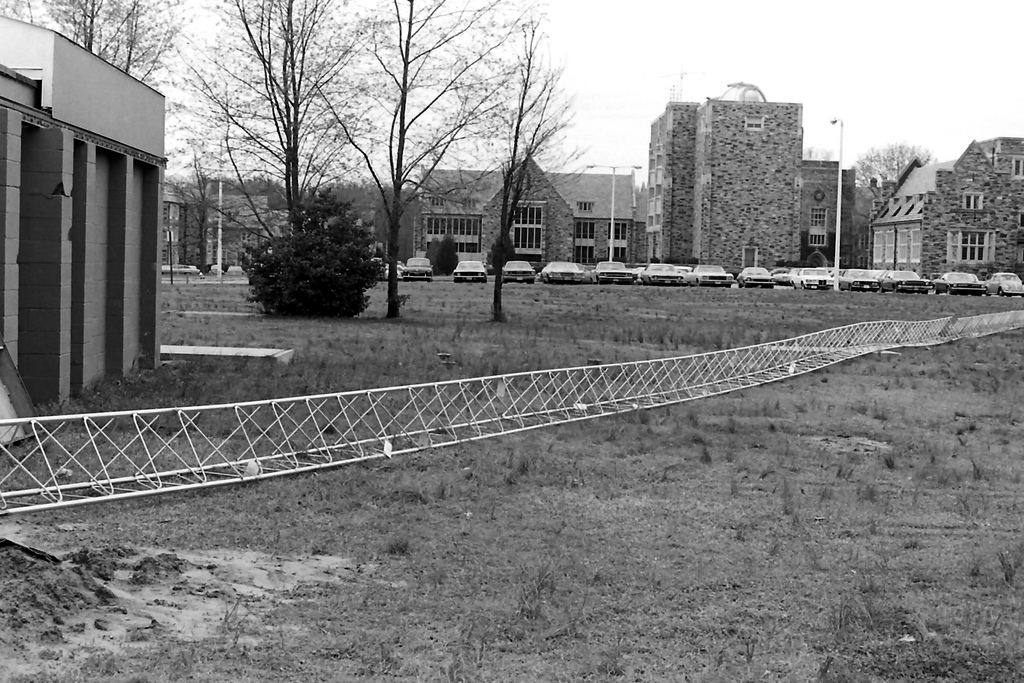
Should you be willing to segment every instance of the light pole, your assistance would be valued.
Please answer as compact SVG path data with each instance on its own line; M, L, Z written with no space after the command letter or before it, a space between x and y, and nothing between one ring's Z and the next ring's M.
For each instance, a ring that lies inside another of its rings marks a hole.
M223 179L221 173L218 182L218 204L217 227L217 271L218 284L223 284L222 248L222 228L223 206Z
M613 250L614 236L615 210L615 196L616 172L618 168L629 168L636 171L642 167L636 165L620 166L598 165L588 165L586 169L601 168L606 168L611 169L612 173L610 219L608 246L609 250L607 261L612 261L614 252Z
M836 214L835 242L834 249L834 270L833 283L834 291L840 291L839 282L840 256L842 194L843 187L842 176L844 123L842 119L834 118L830 121L832 125L839 124L840 128L839 154L838 167L837 191Z

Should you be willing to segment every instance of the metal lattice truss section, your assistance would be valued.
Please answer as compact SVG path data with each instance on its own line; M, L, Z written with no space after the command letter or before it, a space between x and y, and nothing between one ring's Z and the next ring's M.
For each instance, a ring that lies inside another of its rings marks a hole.
M729 392L803 374L864 354L899 347L929 345L1024 328L1024 311L915 322L883 321L856 324L765 344L682 357L531 372L304 397L220 405L0 420L0 515L243 482L310 471L652 407L663 406Z

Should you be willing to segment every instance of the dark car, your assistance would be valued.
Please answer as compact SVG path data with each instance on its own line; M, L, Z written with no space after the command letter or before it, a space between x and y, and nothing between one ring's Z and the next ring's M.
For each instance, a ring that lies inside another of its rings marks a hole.
M934 289L937 294L961 295L974 295L978 296L985 295L987 291L987 285L978 279L976 275L969 273L947 272L932 281Z
M633 273L622 262L608 261L597 263L593 276L597 284L633 284L634 280Z
M885 272L881 277L879 281L880 287L880 292L915 293L926 294L932 292L932 286L930 281L922 278L916 272L904 270L891 270Z
M407 281L419 279L429 281L433 281L433 269L429 258L409 258L406 263L402 272L402 279Z
M765 288L774 289L775 283L770 272L767 269L759 267L746 267L741 270L737 276L736 280L740 288Z
M502 277L505 282L520 282L530 284L535 283L536 274L532 266L528 261L508 261L502 268Z
M839 289L842 291L865 291L876 292L880 290L880 285L877 275L873 271L862 269L848 269L841 272L839 278Z
M543 267L539 275L541 282L551 284L559 283L572 284L582 284L585 278L584 271L580 265L570 262L557 261L549 263Z
M647 265L640 273L640 281L642 285L658 285L679 286L684 284L683 276L673 265L660 263Z

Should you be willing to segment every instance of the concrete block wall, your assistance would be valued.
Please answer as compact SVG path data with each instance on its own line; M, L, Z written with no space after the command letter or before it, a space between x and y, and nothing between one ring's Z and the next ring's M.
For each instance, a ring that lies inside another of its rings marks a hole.
M75 145L75 181L73 195L73 213L71 234L72 250L72 331L71 392L76 393L103 376L106 367L104 338L106 330L105 306L107 266L105 245L107 236L107 206L109 187L109 155L91 143L78 141Z
M21 202L18 263L19 318L18 323L19 351L17 363L26 388L35 402L58 400L70 395L71 337L71 243L68 238L72 220L72 198L56 193L60 187L73 189L73 137L70 131L58 128L41 129L25 127L22 134Z
M0 289L0 331L13 359L17 363L19 343L18 317L19 299L19 280L18 249L20 239L22 119L21 113L12 110L0 109Z

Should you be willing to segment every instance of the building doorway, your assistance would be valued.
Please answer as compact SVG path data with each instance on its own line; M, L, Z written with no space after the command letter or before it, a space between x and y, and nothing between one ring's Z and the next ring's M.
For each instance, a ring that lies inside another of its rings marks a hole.
M754 267L758 266L758 247L744 247L743 260L743 267Z

